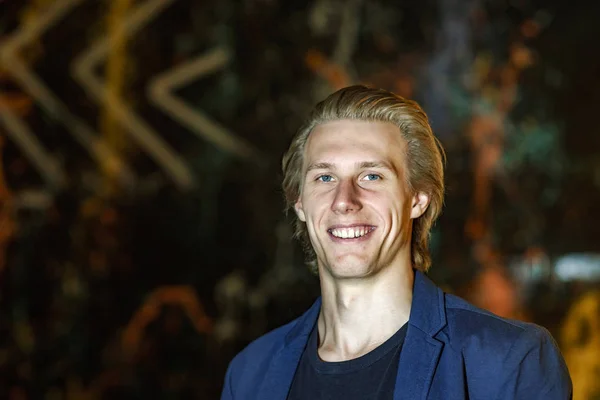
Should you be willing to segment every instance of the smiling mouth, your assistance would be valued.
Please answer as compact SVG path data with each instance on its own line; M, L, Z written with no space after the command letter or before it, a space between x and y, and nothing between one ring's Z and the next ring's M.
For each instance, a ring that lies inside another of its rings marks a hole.
M375 226L361 225L363 226L358 226L338 228L331 228L327 230L329 234L336 238L343 239L354 239L364 237L366 236L375 230Z

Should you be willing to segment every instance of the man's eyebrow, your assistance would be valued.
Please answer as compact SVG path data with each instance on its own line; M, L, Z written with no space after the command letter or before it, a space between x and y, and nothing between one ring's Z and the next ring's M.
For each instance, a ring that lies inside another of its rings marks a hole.
M395 170L391 164L387 162L383 161L364 161L357 164L358 168L363 169L374 168L387 169L395 173ZM320 169L329 170L335 169L334 164L326 162L320 162L314 163L309 165L307 169L307 173L313 170L322 170Z
M381 168L390 170L394 172L395 170L392 166L392 165L387 162L383 161L364 161L358 164L360 169L377 168Z
M325 162L322 162L318 163L314 163L309 165L306 172L309 172L313 170L320 169L333 169L333 164Z

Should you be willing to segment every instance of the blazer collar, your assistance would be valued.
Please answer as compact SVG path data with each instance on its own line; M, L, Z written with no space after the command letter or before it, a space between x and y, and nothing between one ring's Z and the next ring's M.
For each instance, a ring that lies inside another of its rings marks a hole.
M321 307L321 297L318 297L311 307L298 319L296 324L289 331L285 338L285 346L293 346L297 341L304 342L304 346L305 346L309 336L317 320Z
M413 287L413 294L411 306L411 311L409 319L409 324L417 328L431 337L435 336L446 324L446 317L443 291L438 287L423 273L419 271L415 271L415 279Z
M443 347L443 343L435 339L435 335L446 325L446 318L444 296L443 292L421 272L417 271L415 275L411 311L407 333L400 357L394 394L394 400L426 399Z

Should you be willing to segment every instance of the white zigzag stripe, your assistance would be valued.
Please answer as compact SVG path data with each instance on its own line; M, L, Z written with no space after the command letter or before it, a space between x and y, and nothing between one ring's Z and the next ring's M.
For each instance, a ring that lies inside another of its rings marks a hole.
M173 149L141 118L131 110L117 97L107 91L104 84L94 73L94 67L107 56L113 38L104 38L97 41L86 51L77 58L72 66L72 73L74 77L86 90L93 99L109 108L119 122L128 130L130 134L165 171L181 189L188 189L194 185L194 180L191 172L184 160L175 153ZM128 18L120 24L121 31L124 37L131 36L162 12L164 8L171 4L174 0L149 0L134 9Z
M54 3L37 19L30 24L20 26L16 33L5 42L0 50L0 55L12 77L20 83L23 87L48 113L64 123L67 129L80 144L107 170L116 172L122 184L131 188L135 181L135 176L128 167L85 122L70 112L66 106L54 95L17 55L20 48L43 33L58 22L66 13L83 0L62 0ZM11 131L13 140L17 141L25 153L30 157L36 157L34 163L39 168L45 168L49 171L58 171L63 177L52 177L52 183L63 182L64 174L50 156L44 152L43 147L26 126L8 110L4 109L2 115L5 125L17 131ZM50 173L40 169L41 174L45 176ZM54 166L45 166L47 162L51 162Z
M217 48L184 64L166 71L152 80L148 87L148 96L153 103L175 119L179 121L200 137L213 143L224 150L244 158L253 159L258 162L262 159L259 152L247 143L210 118L205 114L189 106L183 101L175 96L173 92L182 86L194 80L224 68L229 62L231 57L229 51L223 48Z
M13 113L6 107L0 104L0 119L6 128L8 134L11 138L22 150L25 155L32 163L42 177L51 188L58 189L64 185L65 181L65 175L63 170L52 156L45 150L43 146L22 120Z

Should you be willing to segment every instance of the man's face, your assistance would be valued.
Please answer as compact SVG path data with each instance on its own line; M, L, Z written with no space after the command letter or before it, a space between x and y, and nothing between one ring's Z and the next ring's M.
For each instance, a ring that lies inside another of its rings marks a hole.
M390 123L347 120L339 120L317 126L310 135L305 149L303 170L304 181L300 197L295 206L299 218L306 223L310 239L317 256L320 270L337 278L356 278L370 276L385 268L410 259L410 242L412 227L412 219L419 217L426 209L429 199L425 194L410 194L406 182L406 145L397 127Z

